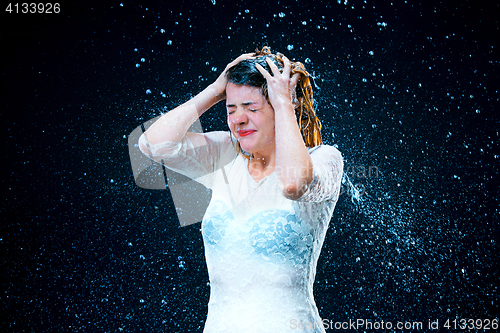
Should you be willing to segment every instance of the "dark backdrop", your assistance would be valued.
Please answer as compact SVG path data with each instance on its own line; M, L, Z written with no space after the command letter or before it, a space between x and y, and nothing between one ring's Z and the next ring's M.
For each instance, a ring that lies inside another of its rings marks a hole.
M438 320L442 332L447 319L498 317L499 186L499 91L499 5L493 1L312 1L268 3L217 0L149 2L121 1L61 3L61 14L8 13L2 4L0 42L2 48L0 101L4 144L0 231L1 275L1 332L201 332L206 315L209 289L199 224L180 228L169 190L145 190L135 186L128 154L127 137L139 124L185 101L213 81L232 58L266 44L296 60L302 60L315 78L315 95L325 143L338 146L345 159L347 179L359 190L359 199L352 196L352 187L345 185L328 232L318 266L314 295L322 317L333 322L353 320L426 322ZM205 130L225 129L225 110L220 104L202 118Z

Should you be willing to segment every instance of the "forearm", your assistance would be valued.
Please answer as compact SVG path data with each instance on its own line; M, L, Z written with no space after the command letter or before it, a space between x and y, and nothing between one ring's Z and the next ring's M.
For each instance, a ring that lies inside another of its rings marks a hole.
M291 199L297 199L301 197L313 179L313 171L312 162L307 148L302 137L295 115L292 104L290 103L275 109L275 127L276 149L275 172L283 187L283 191L284 195Z
M212 85L210 85L190 100L161 116L158 120L151 125L145 133L147 141L152 145L164 142L178 142L186 135L187 131L192 124L207 110L222 99L222 97Z

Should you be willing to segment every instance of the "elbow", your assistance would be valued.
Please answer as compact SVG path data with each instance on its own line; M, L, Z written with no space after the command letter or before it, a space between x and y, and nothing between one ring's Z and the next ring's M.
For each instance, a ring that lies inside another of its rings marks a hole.
M302 197L307 190L310 182L302 182L298 183L293 183L283 184L282 194L288 199L293 200L297 200Z
M145 134L143 133L140 137L138 141L138 145L141 152L146 155L149 156L151 155L151 152L149 148L149 145L146 138Z
M312 164L310 164L310 167L303 169L299 172L285 176L284 174L281 178L282 192L285 197L291 200L297 200L302 197L309 187L313 179L313 173Z

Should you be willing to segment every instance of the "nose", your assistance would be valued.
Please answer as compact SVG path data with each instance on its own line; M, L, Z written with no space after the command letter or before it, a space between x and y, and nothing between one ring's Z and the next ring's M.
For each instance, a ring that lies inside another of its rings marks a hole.
M247 116L245 111L241 109L238 109L234 112L232 120L233 124L237 125L241 125L246 123L248 120Z

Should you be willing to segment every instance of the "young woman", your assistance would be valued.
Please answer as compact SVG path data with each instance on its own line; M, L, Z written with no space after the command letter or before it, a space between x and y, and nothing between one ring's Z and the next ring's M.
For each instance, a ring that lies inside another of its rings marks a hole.
M205 333L240 332L325 332L313 298L313 287L317 261L332 214L339 195L343 166L342 156L337 149L321 144L320 125L313 108L312 89L307 71L300 62L293 63L281 54L272 54L267 46L253 54L244 54L229 64L216 81L189 101L162 116L140 138L139 145L144 154L174 170L196 180L212 190L212 197L201 225L211 289ZM213 105L222 100L226 101L228 132L188 133L189 126Z

